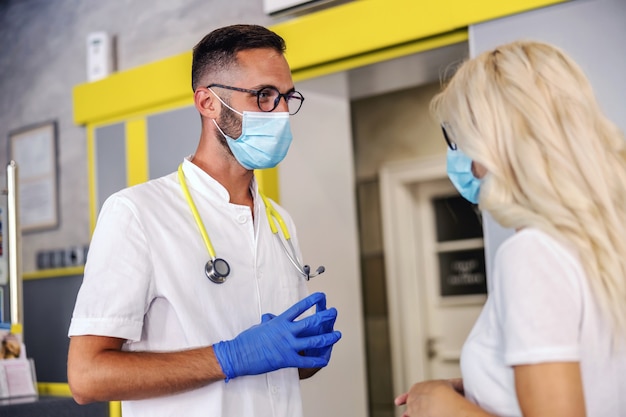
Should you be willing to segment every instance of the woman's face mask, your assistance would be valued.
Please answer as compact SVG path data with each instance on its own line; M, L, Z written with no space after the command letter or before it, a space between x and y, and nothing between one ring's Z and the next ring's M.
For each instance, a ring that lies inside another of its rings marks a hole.
M447 155L447 172L448 176L455 187L462 196L473 204L478 204L480 188L482 181L474 176L472 172L472 160L458 149L454 150L448 148Z

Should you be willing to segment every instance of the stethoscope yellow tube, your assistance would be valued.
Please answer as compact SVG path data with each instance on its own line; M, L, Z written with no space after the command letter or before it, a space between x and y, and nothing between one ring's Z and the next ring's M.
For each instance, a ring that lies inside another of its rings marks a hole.
M268 219L272 233L276 234L278 230L277 229L274 220L278 221L278 223L284 236L285 240L290 241L290 235L284 221L278 212L274 208L269 201L263 194L259 193L263 201L266 208L266 215Z
M266 208L266 214L271 231L277 238L285 251L288 258L295 268L309 280L309 274L305 272L299 260L295 256L295 249L291 241L290 235L282 217L274 208L270 202L263 194L259 193ZM290 251L285 245L278 235L278 231L274 220L276 220L279 225L286 242L289 245Z
M230 267L224 259L217 258L209 237L185 181L182 164L180 164L177 172L178 178L186 200L189 206L210 256L210 260L205 267L205 273L210 280L216 283L224 283L230 272ZM258 192L264 204L268 221L272 234L277 238L284 250L288 258L293 265L307 280L324 272L325 268L321 266L312 274L308 265L302 266L300 261L297 257L295 249L292 243L290 234L282 217L275 209L269 200L264 195ZM281 238L278 234L277 221L284 238L285 242ZM285 244L289 244L289 250Z
M184 172L183 174L182 164L180 164L178 168L178 178L180 183L186 200L191 210L195 220L200 230L201 235L209 253L211 260L215 260L216 257L214 249L211 243L198 211L192 199L184 178Z

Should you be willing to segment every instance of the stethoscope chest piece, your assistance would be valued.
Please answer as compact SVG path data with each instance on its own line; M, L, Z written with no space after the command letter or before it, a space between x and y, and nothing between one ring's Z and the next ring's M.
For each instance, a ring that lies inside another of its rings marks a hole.
M220 284L225 282L230 272L230 266L224 259L216 258L208 261L205 266L205 274L211 281L215 283Z
M205 275L214 283L221 284L225 282L230 272L230 266L224 259L216 257L214 249L195 205L187 187L183 171L183 163L178 166L178 178L186 200L192 212L194 218L199 229L208 252L211 259L205 264ZM259 195L262 199L266 209L266 214L271 231L277 238L284 250L289 260L300 273L308 280L324 272L325 268L321 266L312 274L309 265L302 266L297 256L297 254L291 242L291 238L284 221L278 212L274 208L270 202L263 194L259 193ZM286 245L278 234L279 229L276 225L274 220L279 223Z

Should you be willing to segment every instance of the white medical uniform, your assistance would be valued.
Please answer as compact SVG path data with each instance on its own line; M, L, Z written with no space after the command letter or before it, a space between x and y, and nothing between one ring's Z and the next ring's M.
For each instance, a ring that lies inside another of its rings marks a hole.
M79 292L68 335L97 335L127 339L123 349L129 351L171 351L211 345L222 340L229 340L259 322L263 313L279 314L307 295L305 280L290 262L283 248L271 232L263 204L254 181L251 188L254 196L254 220L248 207L229 203L229 194L223 186L186 159L182 164L187 185L218 257L226 259L232 271L224 284L215 284L206 277L204 270L209 255L175 173L120 191L109 198L102 207L90 247L83 283ZM290 367L263 375L237 377L227 382L219 381L193 391L159 398L121 403L124 417L197 416L297 417L302 415L298 370ZM298 252L294 225L288 214L279 205L274 205L284 219Z
M606 320L601 314L588 286L586 275L575 251L543 232L532 229L524 229L505 241L497 251L493 276L489 283L489 297L462 350L461 365L466 397L494 415L505 417L522 416L515 391L513 366L548 362L579 361L581 369L587 413L587 417L626 417L626 350L624 344L613 346L612 334Z

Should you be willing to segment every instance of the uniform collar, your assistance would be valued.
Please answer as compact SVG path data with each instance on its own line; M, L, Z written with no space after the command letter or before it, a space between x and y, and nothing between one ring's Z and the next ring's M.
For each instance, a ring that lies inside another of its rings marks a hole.
M183 165L183 171L187 185L201 194L207 197L216 199L218 201L228 204L230 200L230 195L228 191L224 186L195 164L191 162L192 155L184 158ZM250 189L254 198L255 212L261 199L258 194L258 185L254 175L250 185Z

